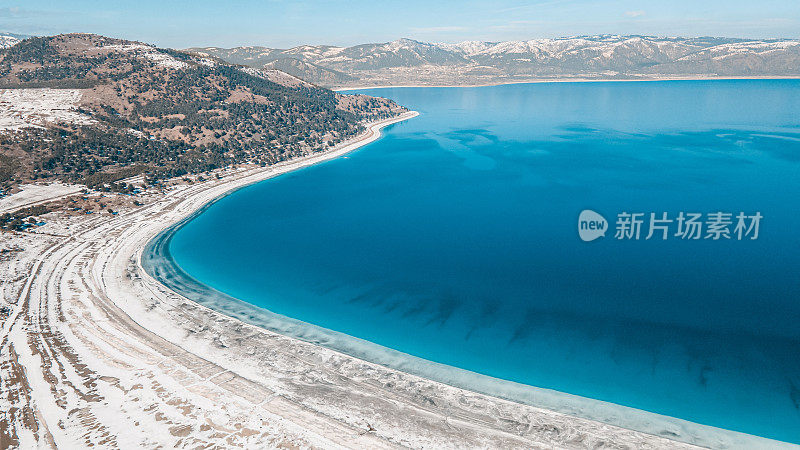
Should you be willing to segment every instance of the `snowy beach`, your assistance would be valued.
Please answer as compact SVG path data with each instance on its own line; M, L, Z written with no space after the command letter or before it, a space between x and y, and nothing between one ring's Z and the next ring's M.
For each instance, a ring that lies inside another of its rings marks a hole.
M416 116L412 113L370 125L363 135L331 151L267 167L243 166L218 172L222 178L170 186L164 193L144 192L141 208L122 210L116 216L91 215L67 218L52 212L47 224L34 232L3 234L0 248L11 251L0 260L4 301L8 303L0 337L0 387L5 394L0 402L1 446L31 448L39 445L68 448L92 445L129 448L134 447L221 445L303 448L596 448L611 445L615 448L690 448L690 443L713 448L774 448L783 444L590 400L519 385L520 392L536 392L530 399L551 409L506 400L460 388L359 359L328 348L257 327L207 308L166 287L143 270L141 258L146 245L156 236L232 190L339 156L378 139L381 127ZM444 369L452 384L469 384L470 374ZM604 423L621 420L636 431ZM497 381L496 390L509 389L510 384Z

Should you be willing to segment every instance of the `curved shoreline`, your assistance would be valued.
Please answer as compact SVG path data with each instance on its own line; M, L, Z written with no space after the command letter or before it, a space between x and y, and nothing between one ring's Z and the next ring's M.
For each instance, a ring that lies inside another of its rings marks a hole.
M83 448L89 446L129 448L183 447L360 448L378 449L415 448L697 448L674 439L692 440L716 448L776 448L787 444L690 424L705 433L699 437L688 435L676 421L646 423L657 415L631 410L642 426L654 428L660 435L643 433L572 415L564 395L555 392L553 398L564 400L564 413L477 393L355 358L319 345L279 334L216 311L174 291L146 273L141 264L144 249L157 236L235 189L337 156L377 138L378 130L392 120L370 125L368 132L330 152L266 167L248 165L218 171L223 176L198 183L171 183L163 189L150 189L137 196L138 205L120 208L118 215L71 215L52 212L42 229L6 235L9 248L16 248L13 258L0 258L3 297L12 308L0 332L0 391L7 393L0 402L0 423L12 423L9 429L0 426L0 448L10 432L11 447ZM302 332L308 325L296 324Z
M367 362L458 388L521 404L549 410L568 415L686 443L714 448L775 448L783 443L759 437L713 427L606 402L504 380L427 360L351 336L278 314L240 300L205 285L184 272L172 259L169 250L170 240L179 229L220 199L246 186L263 180L240 183L202 205L180 220L164 229L149 241L139 254L138 262L142 271L167 288L204 307L252 326L318 346ZM272 175L279 175L328 159L310 160L306 163ZM380 129L389 123L378 127L372 138L336 155L341 155L377 138Z

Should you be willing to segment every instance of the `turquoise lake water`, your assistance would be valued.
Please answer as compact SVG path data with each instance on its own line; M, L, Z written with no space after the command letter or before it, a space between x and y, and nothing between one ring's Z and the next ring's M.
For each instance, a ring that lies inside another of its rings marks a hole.
M200 282L257 306L423 358L491 376L642 409L695 422L800 444L800 81L759 80L536 84L473 88L399 88L362 91L390 98L422 115L384 129L385 137L349 155L242 189L222 199L178 230L168 244L176 264ZM614 225L620 212L667 213L673 220L681 212L718 212L762 214L758 239L647 239L647 219L640 240L615 240ZM594 242L581 242L577 230L578 214L585 209L597 211L607 219L612 230Z

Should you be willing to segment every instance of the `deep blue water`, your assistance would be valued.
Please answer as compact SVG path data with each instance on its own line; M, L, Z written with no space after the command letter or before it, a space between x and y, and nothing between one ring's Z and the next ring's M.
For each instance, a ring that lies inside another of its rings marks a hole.
M422 115L386 129L384 137L348 156L257 184L224 198L179 230L169 245L178 266L207 285L266 309L428 359L492 376L620 404L719 427L800 443L800 128L800 81L682 81L656 82L535 84L474 88L396 88L364 92L391 98ZM577 237L577 216L583 208L598 211L613 225L619 212L702 212L762 213L758 240L644 240L620 241L608 236L588 244Z

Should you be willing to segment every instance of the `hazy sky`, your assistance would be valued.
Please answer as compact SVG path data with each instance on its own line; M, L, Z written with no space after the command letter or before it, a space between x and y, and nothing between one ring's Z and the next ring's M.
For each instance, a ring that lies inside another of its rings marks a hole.
M260 45L286 47L302 44L354 45L358 43L390 41L402 37L438 42L455 42L465 40L486 40L490 41L607 33L694 36L714 36L768 38L775 37L800 38L800 0L543 0L529 1L369 0L261 0L232 1L218 0L142 0L131 2L108 0L45 1L39 0L0 0L0 31L39 35L73 32L88 32L143 41L167 47Z

